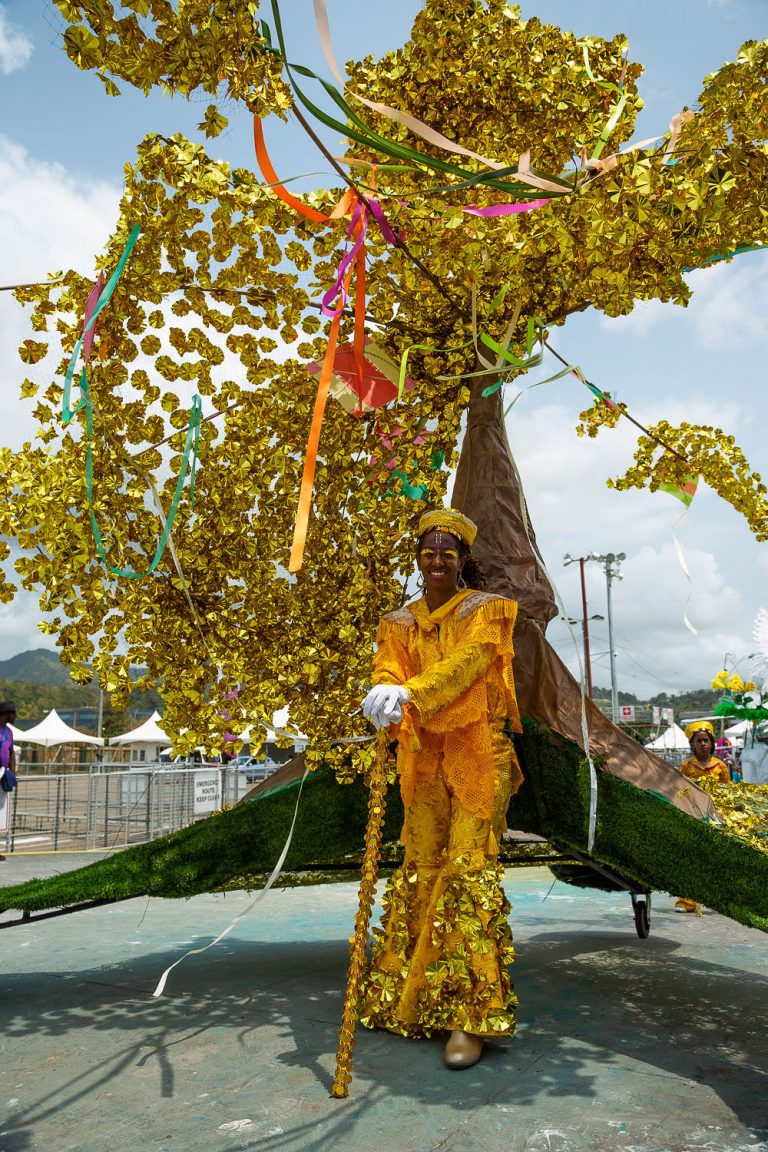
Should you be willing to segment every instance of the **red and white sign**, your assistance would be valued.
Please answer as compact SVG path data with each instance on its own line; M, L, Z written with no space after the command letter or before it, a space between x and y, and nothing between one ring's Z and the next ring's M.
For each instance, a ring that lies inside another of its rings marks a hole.
M619 711L619 718L620 722L628 722L630 723L635 721L635 706L620 706Z

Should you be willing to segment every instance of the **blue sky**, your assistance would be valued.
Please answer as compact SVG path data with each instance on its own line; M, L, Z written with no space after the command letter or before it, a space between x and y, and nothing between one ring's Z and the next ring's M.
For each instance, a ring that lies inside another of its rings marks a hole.
M664 494L610 492L605 478L623 472L630 460L634 438L629 425L591 441L578 440L573 430L587 393L568 379L536 390L515 406L508 430L544 556L571 617L581 614L576 567L562 568L562 553L625 551L624 580L613 588L619 687L642 696L705 685L729 652L746 672L754 614L767 600L768 554L751 536L742 518L703 488L677 530L692 577L688 615L700 631L693 637L682 621L689 587L672 546L671 525L682 506ZM95 76L74 69L59 44L65 22L46 0L0 1L0 100L7 111L0 136L0 234L4 284L39 278L54 268L73 266L87 274L115 221L124 164L146 132L184 132L194 137L209 98L187 101L142 95L127 88L120 99L107 98ZM758 471L768 472L762 411L768 295L768 254L754 253L691 277L695 297L687 309L649 304L616 321L593 314L574 316L556 336L555 346L600 386L616 392L642 423L684 419L718 425L735 436ZM637 124L637 138L661 133L684 104L694 104L706 74L734 57L743 41L768 36L766 0L541 0L522 6L524 16L534 15L584 34L629 36L631 58L646 65L639 87L646 104ZM337 60L383 52L406 39L418 3L392 0L385 6L327 0ZM14 350L26 333L23 313L6 292L0 295L1 415L4 441L17 448L33 429L28 409L16 398L23 372ZM284 0L290 57L329 76L315 33L311 0ZM25 596L14 606L0 606L0 658L50 642L36 631L35 598ZM275 120L269 126L269 147L278 170L284 177L325 167L300 132ZM232 110L230 128L209 147L213 154L241 166L254 167L249 119ZM609 684L606 625L595 622L592 635L595 683ZM605 581L599 565L588 565L589 612L605 615ZM566 661L575 666L572 642L563 623L553 622L548 635ZM525 380L529 384L555 370L555 364Z

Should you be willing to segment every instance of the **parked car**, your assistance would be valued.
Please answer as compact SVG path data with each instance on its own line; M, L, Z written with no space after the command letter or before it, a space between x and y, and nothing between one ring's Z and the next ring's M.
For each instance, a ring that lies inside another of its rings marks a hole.
M239 771L243 772L248 783L252 783L260 781L271 775L280 765L269 757L265 759L261 759L254 757L248 757L238 765Z

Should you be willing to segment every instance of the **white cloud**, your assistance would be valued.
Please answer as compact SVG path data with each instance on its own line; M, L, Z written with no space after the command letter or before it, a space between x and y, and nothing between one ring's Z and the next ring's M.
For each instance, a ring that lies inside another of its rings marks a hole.
M43 617L36 594L20 590L11 604L0 604L0 659L6 659L18 653L37 648L55 649L54 638L43 634L38 629L38 624ZM11 579L16 580L12 574Z
M605 488L606 477L621 474L630 463L636 434L626 422L594 439L578 439L573 432L573 410L559 403L528 409L523 398L513 411L508 430L540 549L569 615L580 622L582 613L578 565L563 566L563 554L624 552L623 580L613 583L613 611L619 687L644 699L663 690L678 691L707 685L729 651L740 657L751 651L751 625L760 600L768 564L740 518L713 493L702 487L685 519L675 528L693 581L690 589L672 542L672 526L683 507L668 494L643 491L618 492ZM636 412L642 423L651 423L663 416L674 423L683 419L734 428L744 419L738 403L721 399L682 395L669 402L661 399ZM588 614L607 615L605 574L602 565L591 561L586 567ZM595 684L610 685L606 620L592 622ZM563 622L553 621L546 634L573 672L578 671L574 645ZM690 592L687 615L700 634L690 634L682 619ZM575 626L576 642L581 646L581 628Z
M0 134L0 249L3 253L3 284L32 282L45 279L51 271L73 267L88 275L93 271L93 262L116 222L120 189L110 183L77 178L61 166L33 159L23 147ZM52 347L50 354L30 372L18 357L17 348L23 339L37 336L30 328L27 313L8 292L0 292L0 363L4 367L0 384L0 441L16 449L33 433L32 409L35 402L21 402L18 397L18 387L26 375L45 383L58 362L60 350Z
M103 181L86 181L67 172L62 166L35 160L22 146L0 134L0 249L3 253L3 284L11 284L45 279L52 270L74 267L86 274L92 273L94 257L103 247L116 221L120 188ZM0 428L0 442L16 449L35 431L32 410L36 401L20 401L19 385L27 374L45 385L57 365L61 350L55 348L32 371L19 360L17 349L23 339L37 336L30 328L27 309L22 308L8 291L0 293ZM0 605L0 658L32 648L53 646L53 639L38 632L37 625L41 617L37 595L20 590L11 605ZM4 28L0 22L0 42Z
M0 72L5 75L24 68L28 63L31 57L33 49L33 43L26 34L9 20L4 5L0 5Z
M686 308L655 300L638 302L630 315L613 319L602 316L601 327L626 335L644 336L660 327L674 325L678 340L693 340L706 349L733 349L743 343L763 345L768 337L764 320L768 303L768 252L738 257L730 264L723 263L690 273L687 278L694 295Z

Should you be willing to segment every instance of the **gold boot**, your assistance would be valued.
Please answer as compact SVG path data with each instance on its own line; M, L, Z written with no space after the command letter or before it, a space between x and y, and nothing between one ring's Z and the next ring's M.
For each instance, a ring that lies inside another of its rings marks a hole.
M444 1061L447 1068L459 1069L470 1068L479 1061L482 1052L483 1042L480 1037L460 1030L453 1030L447 1042L444 1054Z

